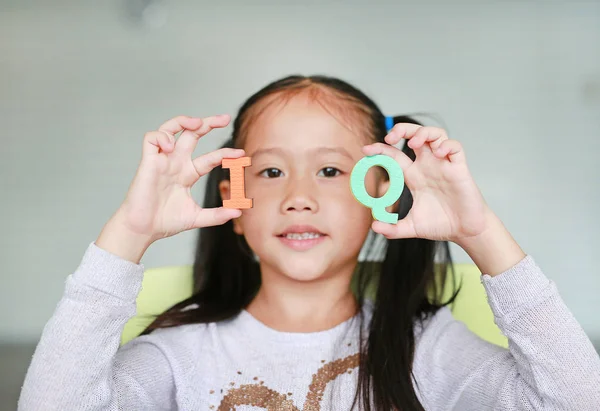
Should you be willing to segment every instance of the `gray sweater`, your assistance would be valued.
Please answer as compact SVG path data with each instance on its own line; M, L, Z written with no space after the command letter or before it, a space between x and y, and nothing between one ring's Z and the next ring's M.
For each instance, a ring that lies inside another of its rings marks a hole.
M348 410L353 399L357 381L359 317L353 318L329 330L311 333L287 333L271 329L244 311L233 319L217 323L189 325L160 330L138 338L119 348L120 335L125 324L135 313L135 300L141 288L144 267L124 260L92 244L88 248L78 269L67 279L65 293L44 330L26 377L19 402L19 410L258 410ZM509 340L509 350L485 342L469 331L464 324L453 319L449 309L441 309L421 327L417 327L414 372L418 395L426 410L568 410L573 411L600 410L600 359L583 330L562 301L553 282L546 278L530 255L513 267L495 278L483 274L482 279L497 324ZM368 303L363 309L367 317L372 313Z

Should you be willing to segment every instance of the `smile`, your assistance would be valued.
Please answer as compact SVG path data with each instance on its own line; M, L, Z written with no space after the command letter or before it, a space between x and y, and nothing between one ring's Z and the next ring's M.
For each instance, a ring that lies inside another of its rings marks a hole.
M303 233L289 233L276 236L281 242L285 246L295 251L306 251L311 249L319 245L326 239L327 235L319 233L309 232Z
M319 233L308 232L304 233L289 233L282 236L286 238L288 239L299 240L305 240L317 238L322 236L323 235Z

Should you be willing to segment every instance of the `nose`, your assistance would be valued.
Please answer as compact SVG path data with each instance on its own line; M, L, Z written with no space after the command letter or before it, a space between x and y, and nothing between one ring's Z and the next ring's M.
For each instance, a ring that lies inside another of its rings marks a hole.
M316 188L311 182L309 178L298 178L293 180L290 180L286 189L286 194L282 202L282 213L297 212L308 211L314 213L318 211L318 203L315 198Z

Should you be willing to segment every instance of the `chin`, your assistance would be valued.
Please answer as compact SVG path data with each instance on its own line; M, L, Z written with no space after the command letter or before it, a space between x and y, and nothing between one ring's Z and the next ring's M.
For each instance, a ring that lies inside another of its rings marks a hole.
M310 272L304 271L302 272L283 272L282 274L289 279L299 282L306 282L306 283L310 282L317 281L325 277L325 274L322 272Z
M301 282L308 282L317 281L326 277L330 269L326 261L319 262L316 258L311 259L304 256L299 256L296 258L292 257L288 257L281 261L279 261L272 265L274 271L291 280Z
M304 258L302 261L295 261L291 259L287 261L284 267L282 267L281 273L290 279L301 282L308 282L318 280L325 277L327 270L325 265L319 264L312 260Z

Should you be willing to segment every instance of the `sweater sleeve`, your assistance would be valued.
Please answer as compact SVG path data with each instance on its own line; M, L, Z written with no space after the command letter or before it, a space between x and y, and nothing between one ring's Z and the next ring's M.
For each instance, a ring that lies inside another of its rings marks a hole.
M136 312L135 300L141 288L144 267L122 259L90 243L77 270L67 278L64 294L44 329L28 370L22 389L18 407L19 411L40 410L116 410L171 409L174 402L174 383L170 364L160 348L146 339L142 341L133 341L119 349L120 337L125 324Z
M491 410L567 410L590 411L600 409L600 358L583 330L562 300L554 283L544 275L530 255L510 269L497 276L482 275L482 281L497 325L510 341L508 350L484 341L474 334L461 322L454 320L448 309L440 310L423 330L415 354L415 373L420 396L426 409L472 411Z

